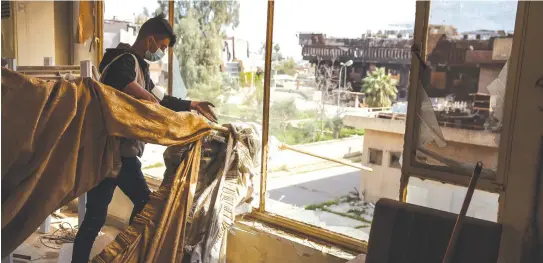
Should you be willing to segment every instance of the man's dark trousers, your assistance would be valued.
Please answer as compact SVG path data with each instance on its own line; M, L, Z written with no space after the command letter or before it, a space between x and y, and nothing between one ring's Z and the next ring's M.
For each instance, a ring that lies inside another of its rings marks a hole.
M130 220L131 223L135 215L141 211L149 200L151 192L145 180L141 167L141 163L137 157L122 157L122 166L118 177L114 179L106 179L87 193L87 200L85 217L77 233L74 244L72 260L72 263L83 263L87 262L94 242L106 220L107 214L108 206L112 199L116 185L127 195L134 205Z

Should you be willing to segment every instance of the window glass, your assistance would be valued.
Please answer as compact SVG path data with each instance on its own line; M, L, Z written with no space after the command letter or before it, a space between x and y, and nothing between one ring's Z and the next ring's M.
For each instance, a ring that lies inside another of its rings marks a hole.
M456 173L469 175L477 161L482 161L484 166L483 177L494 177L497 167L498 148L503 118L503 110L505 87L507 76L507 62L511 53L517 5L517 1L444 1L440 0L431 2L430 21L427 38L427 64L429 68L421 75L423 91L420 97L422 101L417 113L417 127L416 131L418 138L417 150L414 159L417 166L438 168Z
M410 51L414 29L416 1L394 2L395 8L390 9L390 2L370 1L340 1L333 2L327 1L276 1L273 38L271 104L270 109L270 156L268 165L266 211L362 240L367 240L371 225L374 205L379 198L385 197L398 199L400 170L388 168L388 151L402 152L405 121L390 119L398 112L405 112L407 89L409 83ZM374 172L365 171L315 157L315 155L332 158L360 166L370 166ZM295 149L310 152L313 156L290 150L279 150L283 144Z

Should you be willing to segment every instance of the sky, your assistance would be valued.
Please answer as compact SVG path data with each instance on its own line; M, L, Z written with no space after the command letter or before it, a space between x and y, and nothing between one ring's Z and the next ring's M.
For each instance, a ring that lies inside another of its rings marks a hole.
M415 0L275 0L274 29L274 43L279 43L284 56L299 59L301 55L301 48L298 43L297 33L304 32L310 32L323 33L329 36L353 38L359 37L369 29L373 30L386 29L389 24L414 24L415 12ZM470 31L479 29L510 30L514 29L514 20L516 12L516 1L440 1L432 6L431 11L430 22L434 24L451 24L455 26L461 31ZM228 35L237 37L249 41L251 52L257 51L265 40L267 8L267 0L240 0L240 24L236 29L227 31ZM147 7L151 13L159 6L155 0L105 0L105 19L111 19L115 15L117 19L132 20L134 14L139 14L143 11L143 7Z

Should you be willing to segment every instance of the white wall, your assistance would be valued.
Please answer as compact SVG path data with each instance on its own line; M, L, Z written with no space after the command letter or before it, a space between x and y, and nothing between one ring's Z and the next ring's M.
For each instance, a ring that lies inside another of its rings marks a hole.
M54 1L18 1L13 3L15 3L16 21L17 43L18 44L17 65L22 66L42 66L44 62L44 57L55 57L55 42L54 19Z
M364 149L362 159L362 164L373 168L373 172L362 171L360 187L365 194L366 201L375 202L381 198L398 199L400 185L401 169L390 167L390 152L402 152L403 148L403 135L399 134L370 130L367 129L364 136ZM409 183L407 193L407 202L444 211L455 213L459 213L462 204L466 193L466 188L427 180L421 180L411 176ZM481 191L476 191L472 199L468 212L468 216L491 221L497 221L498 204L498 194ZM382 165L369 164L369 148L383 150ZM473 146L472 151L478 152L479 155L484 155L477 146Z

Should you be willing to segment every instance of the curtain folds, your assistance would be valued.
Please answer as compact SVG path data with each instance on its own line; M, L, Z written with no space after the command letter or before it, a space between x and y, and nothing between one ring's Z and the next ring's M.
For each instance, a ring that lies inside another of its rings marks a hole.
M176 113L156 104L139 101L119 91L88 78L69 82L63 80L46 82L35 78L30 78L2 67L1 91L2 137L1 177L2 197L2 258L8 255L36 230L46 217L57 209L91 189L105 178L117 176L120 166L119 137L131 138L150 143L165 145L192 145L192 149L186 153L194 158L188 158L183 170L188 174L197 168L193 162L198 163L199 155L197 151L200 140L210 132L211 128L203 118L190 113ZM187 193L174 198L188 198ZM152 243L154 247L163 243ZM173 184L181 187L182 182ZM167 220L178 220L176 217ZM194 178L186 177L190 181Z

